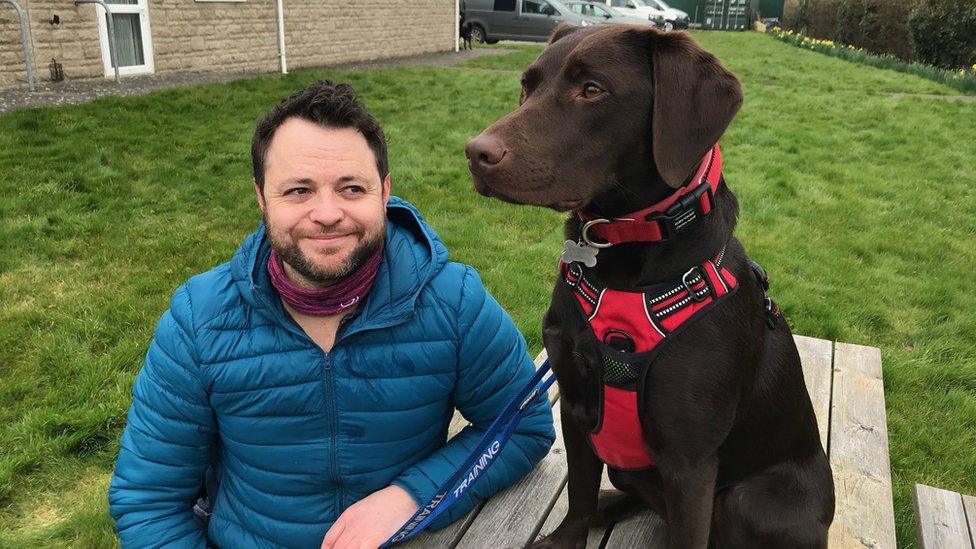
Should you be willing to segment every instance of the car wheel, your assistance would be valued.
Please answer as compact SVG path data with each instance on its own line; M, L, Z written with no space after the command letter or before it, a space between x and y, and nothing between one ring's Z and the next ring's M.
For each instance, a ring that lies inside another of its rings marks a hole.
M672 22L668 22L666 21L664 25L664 29L666 32L671 31L675 28Z
M482 44L486 42L484 29L480 25L474 24L476 25L472 25L470 32L472 41Z

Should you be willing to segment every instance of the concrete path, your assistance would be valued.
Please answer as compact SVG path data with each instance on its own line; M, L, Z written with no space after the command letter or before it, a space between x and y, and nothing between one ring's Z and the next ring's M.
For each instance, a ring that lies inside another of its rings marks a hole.
M110 79L79 79L60 82L39 82L35 93L28 92L26 88L11 89L0 92L0 114L13 109L82 103L106 96L125 96L140 95L163 89L184 86L226 82L269 75L266 73L167 73L169 74L124 77L120 84ZM390 59L351 63L313 69L301 69L301 71L329 68L360 69L414 66L450 67L469 60L486 56L507 54L513 50L499 48L478 48L471 50L441 52Z

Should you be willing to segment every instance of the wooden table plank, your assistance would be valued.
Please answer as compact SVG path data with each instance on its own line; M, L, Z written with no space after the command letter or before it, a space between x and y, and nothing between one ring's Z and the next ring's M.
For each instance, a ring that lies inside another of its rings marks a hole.
M832 359L833 345L831 341L795 335L794 339L800 356L807 390L816 415L821 441L826 452L828 446L829 422L832 379Z
M566 480L566 469L565 448L561 431L558 401L553 408L553 414L557 437L548 455L521 481L500 492L488 500L474 522L468 528L457 547L464 549L482 549L489 546L494 549L521 548L533 540L544 523Z
M967 517L969 531L972 545L976 549L976 497L966 495L962 495L964 509Z
M829 545L833 548L855 548L866 547L884 549L896 547L894 518L880 350L876 348L842 343L835 345L833 388L829 440L830 460L833 471L837 504L834 521L830 531Z
M568 510L568 490L564 486L554 506L550 512L543 526L539 531L539 535L547 535L554 531L562 521ZM599 549L603 539L606 529L602 527L594 527L589 530L585 547L588 549Z
M456 521L444 528L435 532L426 531L419 534L414 538L405 543L396 546L407 549L428 549L433 547L440 549L453 549L457 545L464 533L480 512L485 502L480 502L463 518Z
M636 515L628 518L614 525L606 545L606 549L629 549L637 547L652 549L664 549L668 542L667 529L664 520L650 510L644 510Z
M568 511L568 488L564 487L560 494L559 498L551 511L539 533L541 535L549 534L557 528ZM592 527L588 533L586 545L587 549L599 549L606 531L606 527ZM604 467L600 490L611 490L615 489L610 482Z
M480 502L463 518L436 532L424 532L403 545L407 549L417 549L433 547L449 549L453 549L459 542L465 532L474 521L484 506L485 502ZM456 409L448 429L448 439L453 438L465 427L470 424ZM558 387L554 383L549 392L549 399L552 404L558 397ZM547 357L545 349L533 360L537 369ZM557 435L561 435L557 423ZM559 413L557 408L553 413Z
M961 495L955 492L932 487L916 483L914 493L914 502L919 525L919 538L921 546L925 549L968 549L973 548Z

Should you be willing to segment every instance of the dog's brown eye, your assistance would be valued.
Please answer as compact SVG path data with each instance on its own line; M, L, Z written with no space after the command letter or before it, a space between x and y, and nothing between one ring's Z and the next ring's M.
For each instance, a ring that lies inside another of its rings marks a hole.
M584 98L589 99L594 99L598 97L604 93L604 90L599 87L593 83L586 83L583 87L583 94Z

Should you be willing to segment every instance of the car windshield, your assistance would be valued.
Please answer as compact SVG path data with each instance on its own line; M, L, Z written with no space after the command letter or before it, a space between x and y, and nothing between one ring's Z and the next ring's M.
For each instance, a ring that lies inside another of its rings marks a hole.
M659 9L663 10L667 10L671 7L664 2L665 1L659 0L648 0L648 3L652 5L656 5Z
M622 17L622 15L608 6L589 3L576 3L574 2L565 4L575 13L588 16L603 17Z

